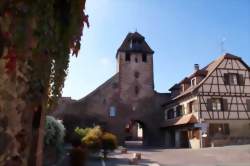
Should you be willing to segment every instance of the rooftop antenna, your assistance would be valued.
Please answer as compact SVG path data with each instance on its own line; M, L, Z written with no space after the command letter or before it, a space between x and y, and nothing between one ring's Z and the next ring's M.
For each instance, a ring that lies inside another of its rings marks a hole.
M137 28L135 28L135 32L137 32Z
M226 39L224 36L221 41L220 45L221 49L220 47L221 51L221 54L225 54L226 51L224 47L225 47L225 43Z

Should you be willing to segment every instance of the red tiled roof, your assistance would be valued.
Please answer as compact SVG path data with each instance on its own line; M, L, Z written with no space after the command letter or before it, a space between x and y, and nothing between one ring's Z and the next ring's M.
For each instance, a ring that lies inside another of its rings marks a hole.
M192 114L186 114L188 115L183 115L183 116L172 119L170 119L164 122L161 126L164 127L178 126L180 125L193 124L198 122L197 118Z

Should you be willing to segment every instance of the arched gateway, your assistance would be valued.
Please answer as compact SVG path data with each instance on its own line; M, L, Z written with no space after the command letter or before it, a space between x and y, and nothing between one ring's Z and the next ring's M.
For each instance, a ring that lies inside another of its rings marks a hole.
M69 116L76 118L76 126L97 124L102 125L104 129L112 132L117 135L121 144L124 144L129 137L126 132L126 125L131 130L127 123L134 123L136 122L144 128L143 133L143 145L159 145L163 143L161 130L160 127L160 122L162 122L164 116L161 110L161 104L169 98L169 94L163 94L157 93L154 89L153 66L153 51L146 42L144 37L137 32L133 33L129 33L118 50L116 55L117 65L117 73L102 85L85 97L68 105L63 112L64 120L69 119L73 121Z

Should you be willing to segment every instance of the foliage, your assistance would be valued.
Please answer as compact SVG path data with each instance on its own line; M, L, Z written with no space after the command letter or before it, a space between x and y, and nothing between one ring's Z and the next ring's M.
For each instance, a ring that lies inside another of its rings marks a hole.
M82 142L91 150L95 152L95 151L99 151L100 150L102 146L101 141L102 131L100 127L98 126L97 126L93 128L89 130L89 131L86 136L82 138Z
M117 141L117 137L113 134L108 132L104 132L101 138L102 142L102 148L105 150L112 151L116 149L118 145Z
M32 134L37 130L23 130L32 128L32 121L34 112L39 108L42 112L41 125L44 121L44 112L51 110L55 107L57 100L61 95L62 90L67 73L70 55L77 56L80 48L80 42L84 25L89 26L88 17L84 12L85 6L85 0L15 0L0 0L0 111L0 117L6 118L9 123L3 132L11 138L7 145L8 149L0 157L0 165L5 165L7 160L14 156L20 156L22 163L27 163L28 158L33 155L34 156L35 152L30 152L30 148L36 140L33 141ZM41 148L42 138L42 132L39 132L38 147ZM24 135L25 137L19 138L15 136ZM29 144L26 142L32 142Z
M78 127L75 129L75 131L78 135L82 136L82 144L83 144L89 148L92 152L98 152L102 150L103 152L104 157L106 158L107 153L116 149L118 144L117 143L117 137L111 133L107 132L103 132L100 126L97 126L93 128L87 128L83 129Z
M77 127L76 129L75 127L75 132L82 138L84 138L89 132L90 130L91 132L91 128L85 128L85 129Z
M46 119L45 131L45 135L44 142L46 146L51 146L57 148L58 148L63 144L65 133L65 129L61 121L57 120L53 117L51 116L47 116Z
M80 42L83 28L85 22L89 27L88 16L84 14L85 4L85 0L50 0L46 1L42 0L36 0L32 1L28 0L22 1L8 1L4 0L0 2L1 9L0 16L0 41L2 41L0 48L0 56L6 61L5 66L5 73L12 76L22 76L20 75L16 75L21 68L18 67L18 62L22 60L26 66L30 69L30 78L26 78L29 85L29 92L27 98L40 101L42 95L48 95L49 99L48 106L53 107L57 100L61 95L62 90L67 72L70 54L77 56L80 48Z

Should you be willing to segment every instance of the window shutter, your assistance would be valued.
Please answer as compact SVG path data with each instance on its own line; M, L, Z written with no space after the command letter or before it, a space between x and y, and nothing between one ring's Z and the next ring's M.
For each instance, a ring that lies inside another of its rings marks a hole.
M212 111L212 99L207 99L207 111Z
M238 74L237 77L238 75L238 82L240 86L242 86L246 83L245 82L244 78L242 74Z
M229 75L230 74L226 73L224 75L224 83L225 85L229 85Z
M227 99L222 99L223 109L223 111L228 111L228 104Z
M246 101L247 107L247 111L250 112L250 99L247 99Z

